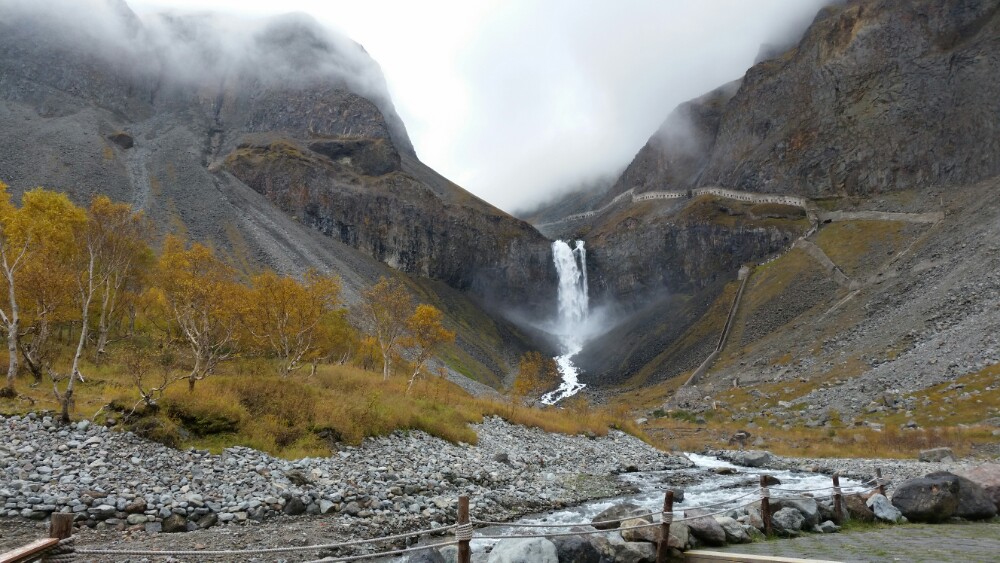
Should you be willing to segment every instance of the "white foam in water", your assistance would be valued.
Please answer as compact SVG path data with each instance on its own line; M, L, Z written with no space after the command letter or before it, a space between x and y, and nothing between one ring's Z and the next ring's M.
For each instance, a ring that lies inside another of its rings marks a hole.
M553 404L580 391L586 385L579 383L579 369L572 363L572 358L583 349L585 328L589 315L589 296L586 266L586 253L584 241L578 239L572 249L566 241L558 240L552 243L553 259L558 275L558 317L554 331L560 342L561 354L555 358L562 380L560 386L555 390L544 395L540 400L545 404Z
M671 488L684 490L684 501L675 502L674 513L679 517L686 508L702 506L727 501L732 502L711 508L712 511L738 507L755 499L751 497L736 499L758 488L760 475L765 473L780 480L782 484L770 487L772 497L782 496L781 489L815 489L832 486L831 476L821 474L738 467L717 458L694 454L686 454L697 466L693 468L671 471L626 474L621 477L641 490L638 494L590 502L579 506L546 514L525 517L516 522L537 524L548 523L557 524L588 523L600 512L614 505L627 501L634 503L652 513L657 513L662 509L664 491ZM476 533L494 535L524 533L526 529L506 526L497 526L480 530ZM861 482L841 477L841 486L845 492L861 486ZM737 473L733 475L718 475L706 471L718 467L736 468ZM565 532L567 528L532 528L529 533L542 533ZM473 540L473 550L494 544L496 540ZM703 477L699 482L684 485L695 475ZM825 496L833 491L826 490L814 492L815 496Z

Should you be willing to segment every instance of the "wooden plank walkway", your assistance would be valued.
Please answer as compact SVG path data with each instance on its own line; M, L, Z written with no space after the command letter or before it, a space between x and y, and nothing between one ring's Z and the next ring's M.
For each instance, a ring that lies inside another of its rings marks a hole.
M13 550L0 554L0 563L19 563L36 559L41 553L51 548L60 542L58 538L45 538L33 542Z

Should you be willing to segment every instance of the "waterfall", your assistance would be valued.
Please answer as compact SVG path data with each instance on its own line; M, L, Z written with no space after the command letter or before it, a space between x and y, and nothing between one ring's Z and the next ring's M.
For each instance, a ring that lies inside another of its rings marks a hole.
M586 252L584 241L578 239L572 249L567 242L558 240L552 243L553 259L558 277L558 314L554 332L559 340L561 354L555 358L562 380L560 386L555 390L544 395L540 400L546 404L553 404L576 393L585 386L578 381L579 372L571 358L581 351L584 343L584 327L589 315L589 299L586 266Z

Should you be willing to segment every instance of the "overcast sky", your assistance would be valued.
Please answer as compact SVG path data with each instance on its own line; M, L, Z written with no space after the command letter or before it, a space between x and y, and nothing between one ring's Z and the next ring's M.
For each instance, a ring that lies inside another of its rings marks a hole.
M127 0L136 11L168 9L229 12L254 17L300 10L360 42L382 67L395 104L421 160L472 192L506 211L517 211L554 197L569 186L623 168L676 105L742 75L752 63L762 43L777 41L808 23L824 0L544 0L449 1L439 0L278 0Z

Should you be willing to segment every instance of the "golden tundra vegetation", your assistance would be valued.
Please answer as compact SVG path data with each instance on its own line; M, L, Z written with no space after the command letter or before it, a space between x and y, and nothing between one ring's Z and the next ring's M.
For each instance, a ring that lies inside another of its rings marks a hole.
M64 421L75 418L114 419L118 426L175 447L223 448L240 444L289 458L328 455L336 443L358 444L363 438L404 430L421 430L454 442L476 443L477 437L470 425L492 415L555 432L605 434L612 425L639 434L623 408L592 408L579 398L559 408L539 408L525 404L558 381L553 361L537 353L525 353L508 400L475 398L444 378L436 352L456 339L437 307L415 303L401 281L383 278L363 292L360 305L349 310L341 300L339 278L313 271L293 278L265 269L245 271L209 246L170 234L160 241L143 214L100 195L81 208L64 194L39 188L24 193L18 205L0 182L0 327L7 345L0 355L7 365L6 383L0 389L0 413L55 410Z

